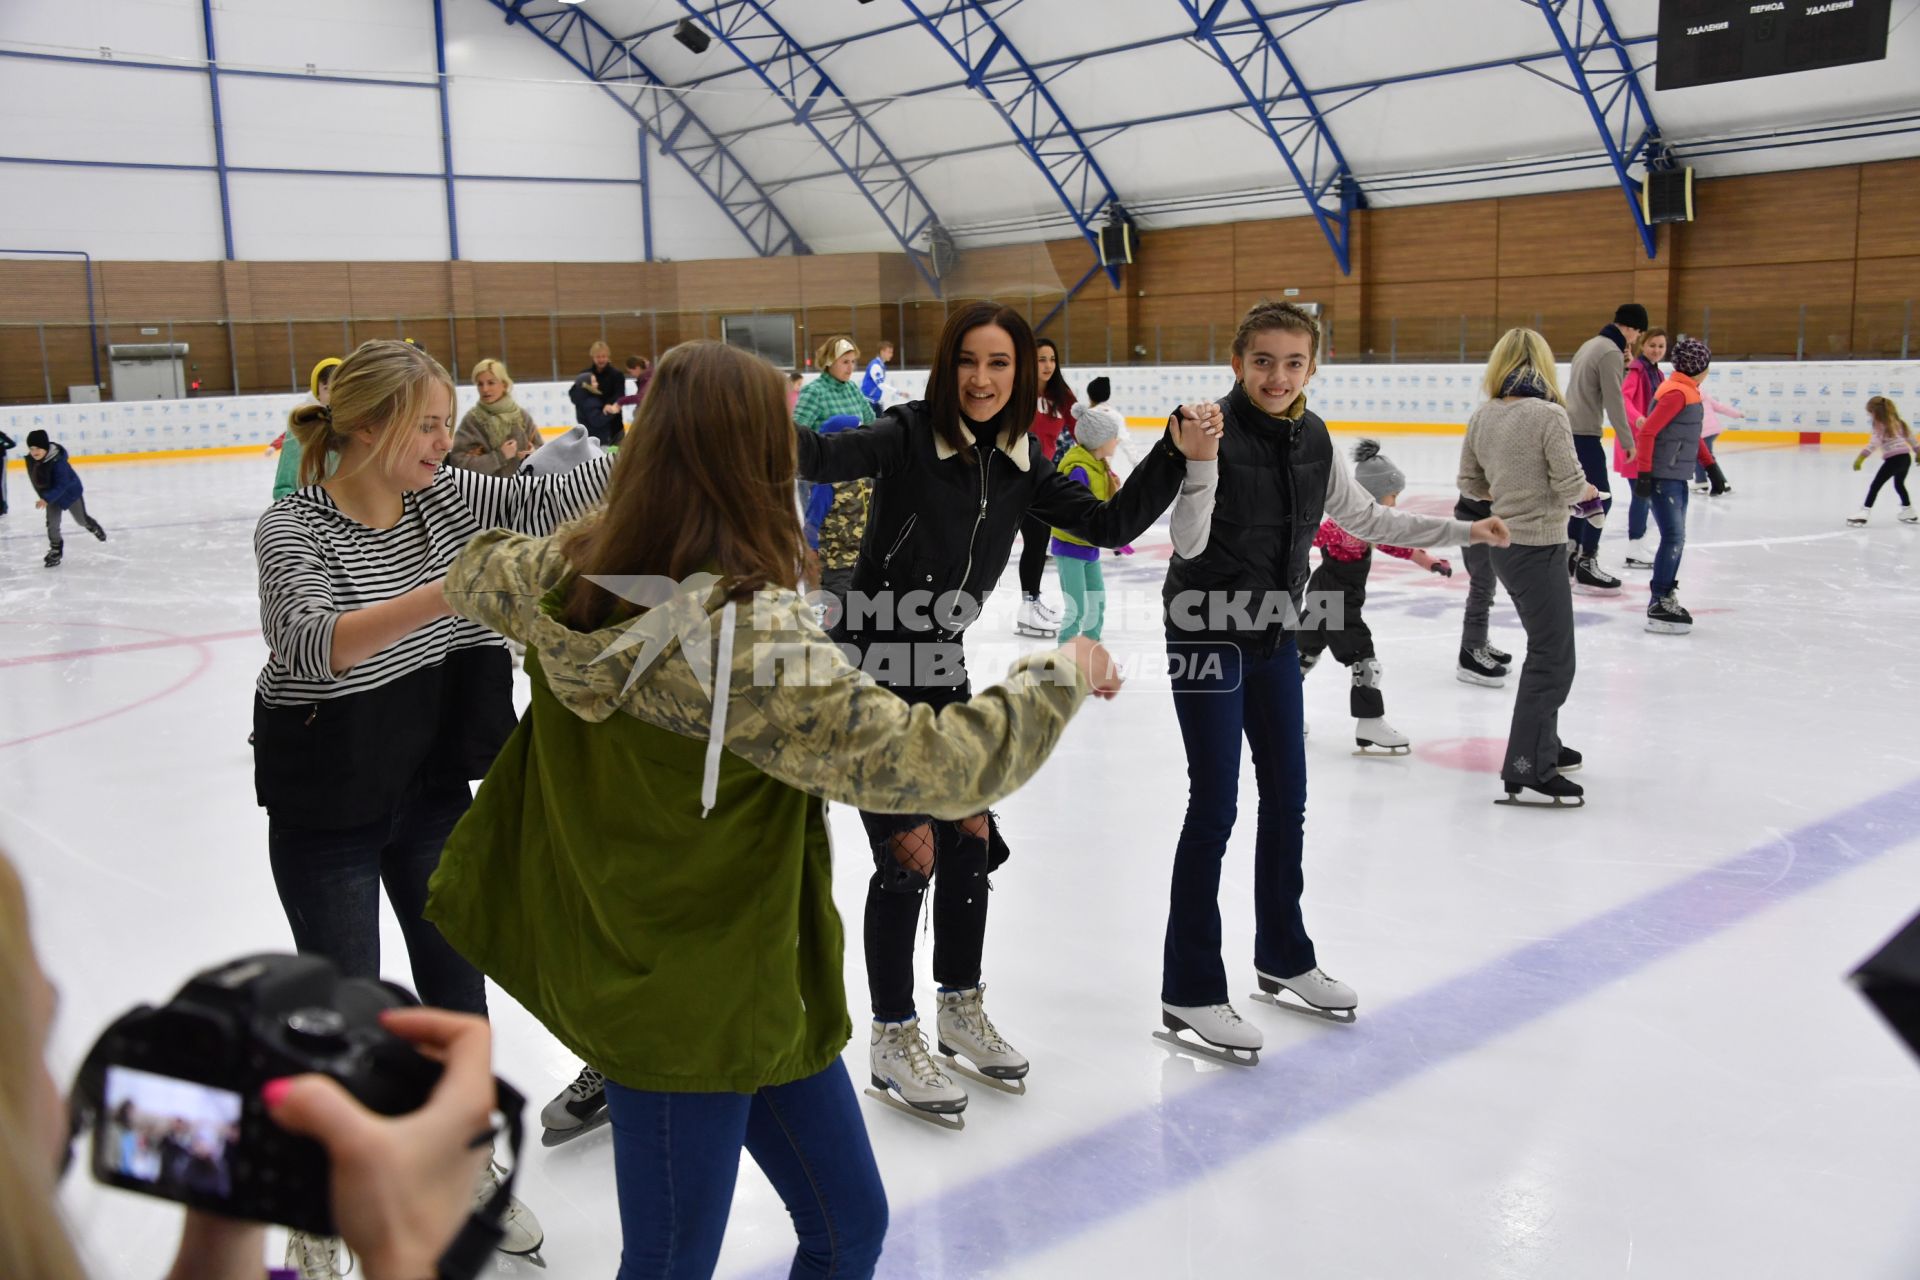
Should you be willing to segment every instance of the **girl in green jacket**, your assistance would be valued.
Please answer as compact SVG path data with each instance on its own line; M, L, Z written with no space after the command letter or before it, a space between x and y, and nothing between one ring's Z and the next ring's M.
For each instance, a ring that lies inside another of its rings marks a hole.
M841 1054L851 1035L823 798L867 809L967 817L1017 789L1038 769L1085 696L1118 689L1105 652L1089 639L1020 660L1003 683L944 709L910 705L847 663L795 590L804 544L794 497L796 451L780 374L758 358L716 342L680 346L662 358L602 511L548 539L494 531L471 543L450 568L444 591L453 611L526 643L533 702L446 846L427 911L442 933L606 1080L624 1244L621 1277L710 1275L718 1254L743 1145L783 1197L801 1235L793 1275L870 1276L885 1234L886 1201Z

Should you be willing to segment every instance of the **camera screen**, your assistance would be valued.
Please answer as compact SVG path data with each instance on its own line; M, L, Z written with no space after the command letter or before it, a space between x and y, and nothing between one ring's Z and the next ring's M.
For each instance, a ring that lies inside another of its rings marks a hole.
M99 1132L98 1163L103 1171L150 1186L157 1194L178 1200L189 1196L229 1199L233 1191L229 1152L239 1144L243 1100L239 1094L212 1086L111 1065L106 1072L105 1113Z

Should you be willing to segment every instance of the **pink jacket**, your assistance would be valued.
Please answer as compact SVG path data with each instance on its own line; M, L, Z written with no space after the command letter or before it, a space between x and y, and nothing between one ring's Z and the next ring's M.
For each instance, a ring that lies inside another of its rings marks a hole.
M1649 372L1649 362L1643 358L1634 358L1628 367L1622 387L1622 393L1630 425L1638 422L1650 413L1662 376L1654 365L1654 372ZM1613 450L1614 470L1625 478L1635 478L1639 472L1639 467L1627 461L1619 433L1616 433Z
M1702 399L1703 415L1702 439L1710 439L1722 431L1723 425L1719 420L1722 416L1738 420L1744 418L1743 414L1732 406L1703 393Z

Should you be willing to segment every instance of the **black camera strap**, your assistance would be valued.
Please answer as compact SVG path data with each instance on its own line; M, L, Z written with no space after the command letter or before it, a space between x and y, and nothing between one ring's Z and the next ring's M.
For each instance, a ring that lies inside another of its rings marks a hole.
M489 1264L491 1256L505 1235L502 1225L517 1177L524 1135L523 1114L526 1104L525 1096L496 1076L496 1109L502 1118L511 1149L511 1162L491 1197L484 1205L478 1206L440 1258L435 1273L436 1280L474 1280ZM475 1138L474 1147L491 1146L496 1134L491 1130Z

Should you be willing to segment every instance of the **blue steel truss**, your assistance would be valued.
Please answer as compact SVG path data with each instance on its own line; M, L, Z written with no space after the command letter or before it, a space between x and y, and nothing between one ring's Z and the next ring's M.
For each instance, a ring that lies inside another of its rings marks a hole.
M1302 81L1282 47L1282 37L1251 0L1240 0L1252 22L1228 25L1220 20L1230 0L1177 0L1195 24L1195 37L1205 42L1236 83L1249 107L1271 140L1331 246L1343 275L1351 272L1350 237L1352 210L1365 207L1365 198L1327 124L1327 115L1374 90L1369 86L1324 109ZM1350 0L1327 0L1326 4L1302 11L1304 17L1284 34L1291 34Z
M1117 196L1086 142L1065 115L1042 78L1001 30L998 19L1022 0L902 0L906 7L964 71L967 85L991 102L1055 192L1077 227L1099 256L1099 234L1096 221ZM1119 266L1108 266L1105 271L1114 287L1120 284Z
M933 291L942 292L929 255L915 243L938 223L936 214L909 174L862 113L815 60L769 13L760 0L680 0L681 6L763 81L793 114L793 123L808 129L875 210ZM824 104L830 111L819 118L815 114Z
M1585 102L1627 200L1648 258L1657 258L1657 240L1641 209L1641 184L1630 171L1636 163L1650 170L1671 164L1670 154L1654 119L1631 54L1603 0L1534 0L1553 32L1571 76L1572 84L1547 76L1542 78L1579 94ZM1569 9L1573 10L1571 28L1567 22Z
M682 165L761 256L812 252L763 188L683 100L683 96L670 90L635 54L581 8L554 0L487 0L504 13L509 24L521 24L609 94L656 140L662 152Z

